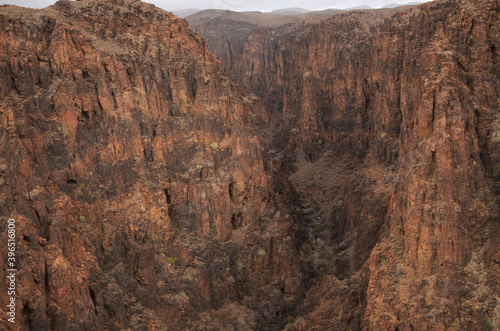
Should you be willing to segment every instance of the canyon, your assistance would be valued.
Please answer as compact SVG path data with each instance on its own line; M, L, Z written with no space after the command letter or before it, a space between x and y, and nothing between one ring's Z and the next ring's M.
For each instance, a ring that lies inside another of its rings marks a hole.
M439 0L419 5L375 10L331 11L288 15L208 10L183 18L136 0L63 0L40 10L0 5L0 243L7 248L7 219L16 219L18 268L17 324L7 321L7 291L0 293L0 326L8 330L500 330L500 122L499 3L495 0ZM4 269L0 286L7 290L7 273ZM7 264L6 250L0 257L3 266Z
M280 158L301 200L308 237L300 253L315 282L298 310L303 319L292 328L307 330L341 329L394 330L429 330L498 329L498 216L498 91L498 17L499 7L497 1L435 1L418 6L381 10L339 12L324 18L290 17L247 20L254 13L202 12L186 18L192 27L206 37L210 49L250 91L262 99L270 115L274 150L281 151Z

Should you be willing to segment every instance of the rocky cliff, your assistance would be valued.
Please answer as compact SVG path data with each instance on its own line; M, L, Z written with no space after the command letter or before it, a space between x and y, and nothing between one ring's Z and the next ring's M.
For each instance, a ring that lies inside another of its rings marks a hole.
M246 28L235 18L233 24L244 31L238 39L228 33L225 42L210 47L231 70L236 78L262 99L269 113L276 159L281 160L281 169L287 172L301 200L303 219L301 230L306 239L301 251L305 281L311 287L294 320L287 326L291 329L312 330L338 329L393 330L487 330L500 328L499 291L499 216L498 127L500 85L498 1L465 1L437 1L409 8L337 13L327 18L269 27ZM195 29L204 35L209 25L226 26L214 21L198 22L188 18ZM242 51L236 54L231 50L242 44Z
M259 13L201 12L187 19L207 40L189 28L185 20L139 1L65 0L43 10L33 10L10 6L0 6L0 242L7 247L7 218L17 219L17 325L6 321L7 292L0 294L1 329L28 330L492 330L500 328L500 169L500 124L499 1L441 0L409 8L308 14L304 16L268 15ZM6 272L3 268L0 286L7 289ZM6 266L6 250L0 260Z
M133 0L114 1L88 0L84 1L59 1L56 5L38 11L12 6L0 6L0 170L0 213L3 219L14 218L17 222L18 287L16 324L9 323L5 313L8 295L1 293L1 329L48 330L220 330L281 329L303 291L297 232L294 223L301 216L290 205L295 197L265 152L269 135L267 114L260 101L245 92L245 88L231 79L230 74L208 51L205 40L188 27L186 22L153 6ZM7 224L2 220L1 231L2 248L7 246ZM0 282L2 288L8 288L4 270ZM6 266L6 254L1 253L2 266Z

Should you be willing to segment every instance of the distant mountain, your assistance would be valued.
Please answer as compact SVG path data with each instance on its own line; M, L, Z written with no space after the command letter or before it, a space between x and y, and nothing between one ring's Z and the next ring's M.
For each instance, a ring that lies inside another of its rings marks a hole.
M394 8L402 6L407 6L418 5L422 3L423 2L411 2L409 3L402 4L398 3L392 3L387 5L381 8Z
M208 9L199 12L186 18L190 26L196 30L196 29L205 22L216 20L218 23L218 28L220 31L214 31L214 34L204 35L204 36L210 44L211 37L217 38L221 33L221 30L234 37L239 35L241 32L248 33L247 29L251 30L255 27L275 27L281 25L300 22L301 18L296 15L287 15L272 13L264 13L255 11L237 12L228 10Z
M345 10L357 10L372 9L370 6L366 5L364 5L360 6L352 7L344 9Z
M328 17L329 16L340 11L343 11L340 9L327 9L319 11L314 11L307 13L297 15L298 17L303 18L311 18L315 19Z
M273 14L290 15L294 15L303 14L311 12L311 10L308 10L303 8L293 7L294 8L290 8L276 9L272 11Z
M185 9L172 11L173 14L179 17L184 18L189 17L187 16L193 15L203 10L199 9L195 9L191 8L189 9Z

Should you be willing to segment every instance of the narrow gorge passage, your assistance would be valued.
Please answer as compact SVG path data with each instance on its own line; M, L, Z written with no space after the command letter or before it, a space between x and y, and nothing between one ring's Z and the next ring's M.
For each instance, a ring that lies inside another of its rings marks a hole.
M497 139L499 103L498 20L499 6L497 1L436 1L416 6L377 10L332 11L287 15L251 12L201 11L186 18L192 27L207 39L208 47L247 89L262 100L269 115L274 159L287 175L300 200L294 207L303 214L298 228L302 241L300 253L307 294L289 328L299 330L348 329L427 330L495 329L499 327L499 291L497 279L499 274L499 206L497 161L499 148Z
M438 0L419 5L373 10L307 12L294 15L206 10L183 19L139 0L62 0L42 10L0 5L0 247L8 247L8 219L16 219L17 289L16 301L17 325L7 321L8 292L0 292L0 330L19 330L495 330L500 329L500 29L498 0ZM7 270L2 267L0 288L8 288ZM0 256L3 267L8 262L5 250Z

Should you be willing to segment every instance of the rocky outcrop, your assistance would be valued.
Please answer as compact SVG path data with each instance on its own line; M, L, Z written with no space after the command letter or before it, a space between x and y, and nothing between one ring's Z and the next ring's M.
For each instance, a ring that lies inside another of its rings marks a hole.
M498 302L498 286L487 279L496 273L490 255L500 249L494 238L498 237L498 176L494 174L491 161L497 157L495 137L499 90L497 77L500 67L497 59L499 42L498 2L484 1L473 3L463 1L435 3L421 7L418 14L409 13L392 24L400 36L406 37L405 47L411 55L403 58L403 67L410 69L401 79L413 85L401 97L400 172L388 215L389 231L372 254L369 262L371 275L368 290L367 326L404 327L419 329L494 329L499 327ZM384 267L378 260L383 254L387 260ZM400 288L397 295L390 293L394 288Z
M8 323L3 312L0 322L2 329L73 330L131 329L135 330L280 329L303 289L294 219L301 216L287 205L294 199L265 153L268 134L268 116L259 100L245 93L244 87L232 80L229 74L208 51L205 40L189 28L186 22L153 6L132 0L115 1L88 0L84 1L59 1L56 5L38 11L11 6L0 6L0 125L1 217L17 219L18 280L17 325ZM0 241L6 247L6 225L3 221ZM4 311L8 299L4 292L0 297ZM0 285L6 289L5 270ZM1 261L5 265L6 254L2 254Z
M270 15L258 13L202 12L188 19L207 41L172 14L135 0L121 0L111 3L102 0L62 1L41 11L9 6L0 6L0 217L17 221L18 288L16 325L6 321L7 293L0 294L1 329L65 330L186 330L490 330L499 329L500 261L499 199L500 195L499 42L498 1L440 0L410 8L333 13L330 17ZM1 246L7 246L7 224L0 225ZM8 288L4 270L0 286ZM214 51L228 70L208 50Z
M498 156L499 62L498 1L474 1L437 1L406 9L338 13L322 20L295 23L273 36L274 27L248 30L242 53L227 60L227 48L214 49L215 53L249 89L263 100L273 125L273 145L296 190L300 193L301 209L305 219L301 230L306 239L301 251L306 283L312 286L289 328L308 330L342 329L391 330L433 330L494 329L499 327L498 240L499 201L497 161ZM197 30L204 34L205 22Z

